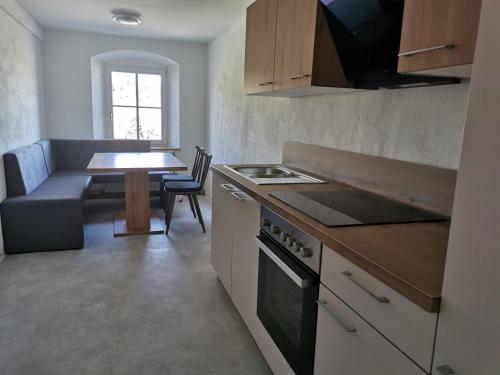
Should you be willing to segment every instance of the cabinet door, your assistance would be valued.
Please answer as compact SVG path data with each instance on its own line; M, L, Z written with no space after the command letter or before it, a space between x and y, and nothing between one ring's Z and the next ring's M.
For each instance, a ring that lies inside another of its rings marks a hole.
M247 325L250 331L254 330L257 318L257 293L258 271L258 257L259 251L255 239L259 232L260 226L260 204L247 195L239 194L244 200L236 201L235 217L233 228L232 280L231 295L232 300L241 316Z
M250 197L246 197L244 201L236 201L234 213L233 236L232 275L231 297L233 302L256 342L273 373L283 375L293 375L294 373L290 366L257 316L258 269L259 261L259 250L256 244L255 239L260 229L260 211L261 205Z
M423 71L441 68L472 64L479 19L481 0L406 0L405 5L400 53L408 55L400 56L399 61L398 71L402 73L407 72ZM455 46L449 49L445 46ZM441 69L441 74L446 72ZM414 51L414 54L407 54Z
M278 0L257 0L247 8L246 31L245 73L245 94L261 93L273 90L273 81L275 49L277 6Z
M373 328L369 325L324 286L320 286L316 349L315 370L315 375L330 375L334 374L351 375L367 374L374 375L425 375L425 373L412 362Z
M231 269L233 220L234 220L233 212L234 212L233 206L235 200L228 191L221 186L227 183L224 179L213 173L212 188L212 222L211 257L211 263L219 278L228 293L231 294Z
M318 0L278 0L278 11L276 33L276 54L275 58L274 89L278 90L310 86L313 66L314 48L316 29L316 23L318 7Z

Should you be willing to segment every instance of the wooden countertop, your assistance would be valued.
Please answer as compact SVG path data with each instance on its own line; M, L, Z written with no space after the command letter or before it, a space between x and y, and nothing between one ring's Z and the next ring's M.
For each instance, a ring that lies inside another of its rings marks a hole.
M265 206L271 209L355 264L429 312L437 312L439 309L449 231L449 225L441 223L426 223L383 225L331 228L324 225L269 195L269 193L277 191L312 190L333 190L354 189L352 186L333 181L325 184L275 185L258 185L223 166L215 165L210 169L215 173L225 178Z

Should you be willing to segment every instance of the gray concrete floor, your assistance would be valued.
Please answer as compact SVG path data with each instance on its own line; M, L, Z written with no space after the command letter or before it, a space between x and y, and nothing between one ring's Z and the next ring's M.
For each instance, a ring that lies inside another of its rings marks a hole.
M0 374L44 375L117 374L270 374L269 369L250 335L220 283L210 265L210 202L203 198L202 207L209 232L203 235L199 225L192 216L187 202L177 203L169 238L163 235L114 238L111 212L124 204L118 201L89 201L86 205L85 249L78 251L50 252L7 256L0 264Z

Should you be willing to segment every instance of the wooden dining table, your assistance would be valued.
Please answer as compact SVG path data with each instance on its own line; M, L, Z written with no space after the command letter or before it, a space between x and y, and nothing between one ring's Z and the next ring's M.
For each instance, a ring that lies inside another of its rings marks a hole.
M150 184L148 172L157 171L173 172L187 170L186 165L169 152L121 153L95 153L86 170L92 172L125 173L125 192L126 208L125 212L114 213L114 237L143 234L156 234L163 233L163 221L157 212L152 212L150 206Z

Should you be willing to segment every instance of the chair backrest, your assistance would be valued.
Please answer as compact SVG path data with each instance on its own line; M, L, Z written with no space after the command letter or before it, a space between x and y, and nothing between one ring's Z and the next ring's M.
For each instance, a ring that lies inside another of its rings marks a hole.
M203 190L206 179L207 176L209 171L212 158L212 155L202 152L201 155L201 162L199 174L195 180L200 184L200 188Z
M205 149L199 146L196 146L196 154L195 159L193 165L192 172L191 174L194 180L197 180L197 178L200 172L200 170L202 159L202 155L205 151Z

